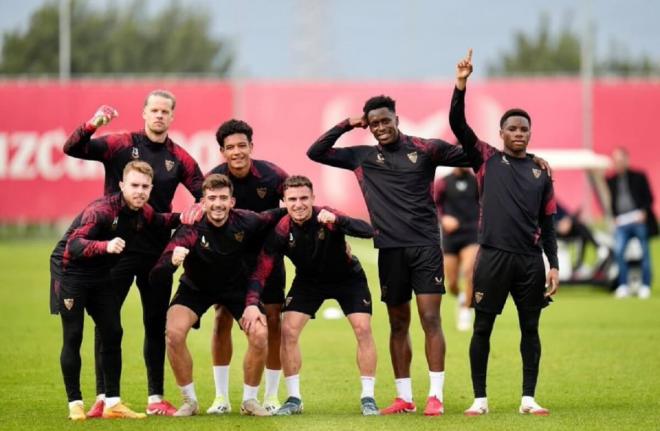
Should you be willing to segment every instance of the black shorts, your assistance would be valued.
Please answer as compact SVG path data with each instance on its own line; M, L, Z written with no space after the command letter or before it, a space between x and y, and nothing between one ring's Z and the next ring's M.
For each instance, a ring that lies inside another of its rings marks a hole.
M214 305L223 306L227 308L237 322L241 319L245 307L246 291L239 289L233 289L221 294L212 294L202 291L193 289L184 283L180 283L179 287L172 300L169 306L176 305L182 305L192 310L198 316L198 320L193 327L197 329L199 328L200 319L207 310ZM260 304L259 309L264 312L263 308Z
M509 252L482 245L477 255L473 278L474 290L472 303L475 309L486 312L501 314L509 292L510 292L518 309L538 310L548 305L548 300L544 297L545 291L545 269L541 253L536 256Z
M442 242L444 254L454 255L458 255L460 251L469 246L478 244L478 235L476 230L472 231L460 232L443 235Z
M285 296L285 282L286 276L283 259L279 261L279 263L276 262L270 275L265 282L264 288L260 297L262 304L283 304Z
M103 315L110 316L119 315L120 304L116 295L112 290L112 286L109 274L95 279L86 279L64 276L58 280L59 284L59 291L55 300L57 305L57 311L64 316L68 314L82 314L86 309L89 315Z
M389 248L379 250L378 263L381 288L381 301L393 306L410 302L413 290L417 294L445 294L444 280L443 257L439 246L421 246L419 247Z
M292 311L303 313L315 318L315 314L326 299L335 299L339 304L344 314L348 315L354 313L372 313L372 306L371 297L366 277L363 271L352 277L340 282L328 282L322 283L306 281L295 278L285 300L283 312Z

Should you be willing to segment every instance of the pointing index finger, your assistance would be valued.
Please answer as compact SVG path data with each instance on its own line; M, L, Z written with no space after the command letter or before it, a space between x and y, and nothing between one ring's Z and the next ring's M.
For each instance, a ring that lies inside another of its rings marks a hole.
M468 62L471 62L472 58L472 55L473 51L471 47L470 49L469 47L468 52L467 58Z

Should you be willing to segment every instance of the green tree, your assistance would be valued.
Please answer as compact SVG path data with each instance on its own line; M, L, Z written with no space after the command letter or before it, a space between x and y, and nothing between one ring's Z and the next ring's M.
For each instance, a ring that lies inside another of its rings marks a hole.
M185 8L175 1L156 14L147 14L146 2L138 0L122 8L112 5L102 10L90 7L86 0L72 0L71 5L71 76L91 74L203 74L225 77L232 63L231 50L224 41L214 39L210 34L211 25L210 16L205 10ZM59 7L55 1L44 5L32 15L28 29L24 33L17 30L4 33L0 73L12 75L19 74L56 74L59 70Z
M538 75L576 75L580 73L580 59L581 43L580 36L571 29L570 21L564 22L562 27L558 34L552 34L550 26L550 17L546 14L541 14L540 24L536 34L527 34L520 31L515 33L513 48L501 55L498 61L489 65L488 71L491 76ZM596 62L595 75L615 75L619 76L640 75L646 76L660 73L660 69L646 55L639 59L634 59L627 55L627 51L621 49L615 41L607 59Z

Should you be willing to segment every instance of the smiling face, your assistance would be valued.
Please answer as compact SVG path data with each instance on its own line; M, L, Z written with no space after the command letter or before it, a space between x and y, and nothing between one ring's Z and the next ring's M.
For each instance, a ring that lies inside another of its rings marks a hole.
M124 176L123 180L119 183L123 198L126 203L132 210L136 210L142 208L149 198L152 187L152 178L145 174L134 170L129 170Z
M521 157L525 156L527 147L531 136L531 127L528 119L522 116L510 116L505 121L500 130L500 137L502 138L504 146L504 152L516 157Z
M205 189L202 200L202 204L206 214L207 219L215 226L220 227L227 221L230 211L235 206L235 199L232 195L229 187L219 187L221 188Z
M249 140L246 134L242 133L235 133L224 138L221 151L228 165L230 171L234 176L241 177L247 174L251 165L251 156L253 145Z
M366 118L369 129L377 141L382 145L387 145L395 142L399 139L398 123L398 119L397 115L386 107L379 108L369 111Z
M306 186L301 186L299 187L289 187L284 192L284 203L288 213L292 220L297 224L301 224L310 219L313 211L314 197L312 190Z

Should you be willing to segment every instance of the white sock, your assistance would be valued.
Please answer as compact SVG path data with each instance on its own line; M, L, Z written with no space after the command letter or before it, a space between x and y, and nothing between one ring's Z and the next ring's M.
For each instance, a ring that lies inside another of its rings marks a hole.
M105 399L105 394L103 393L96 395L96 401L101 401L99 400L104 401Z
M111 408L118 404L120 401L120 397L106 397L105 400L105 408Z
M229 365L224 366L213 366L213 372L215 385L215 389L216 397L223 396L228 399L229 373Z
M398 397L402 399L407 402L412 402L413 397L412 396L412 389L411 378L402 378L398 379L395 379L395 384L397 392Z
M445 375L444 371L438 372L429 371L430 383L429 397L434 396L438 398L438 400L443 401L443 393L444 379Z
M196 393L195 391L194 384L192 381L190 384L182 386L179 387L182 395L184 399L195 401L197 401Z
M244 383L243 390L243 401L244 401L251 399L257 399L259 386L252 386L245 384Z
M361 398L368 397L374 398L375 377L371 376L360 376L362 389Z
M279 385L281 370L274 370L265 368L265 384L264 399L272 396L277 397Z
M159 394L155 394L153 395L149 395L148 398L148 404L157 403L159 403L163 401L163 396Z
M68 403L69 407L70 408L74 406L75 405L83 405L83 401L81 400L75 400Z
M474 406L479 407L483 407L487 408L488 404L487 399L487 397L484 397L480 398L475 398L473 404Z
M536 403L534 397L526 396L522 396L521 403L521 405L526 406L528 406Z
M301 400L300 387L300 379L298 374L286 377L285 378L285 383L287 388L288 396L297 398Z

